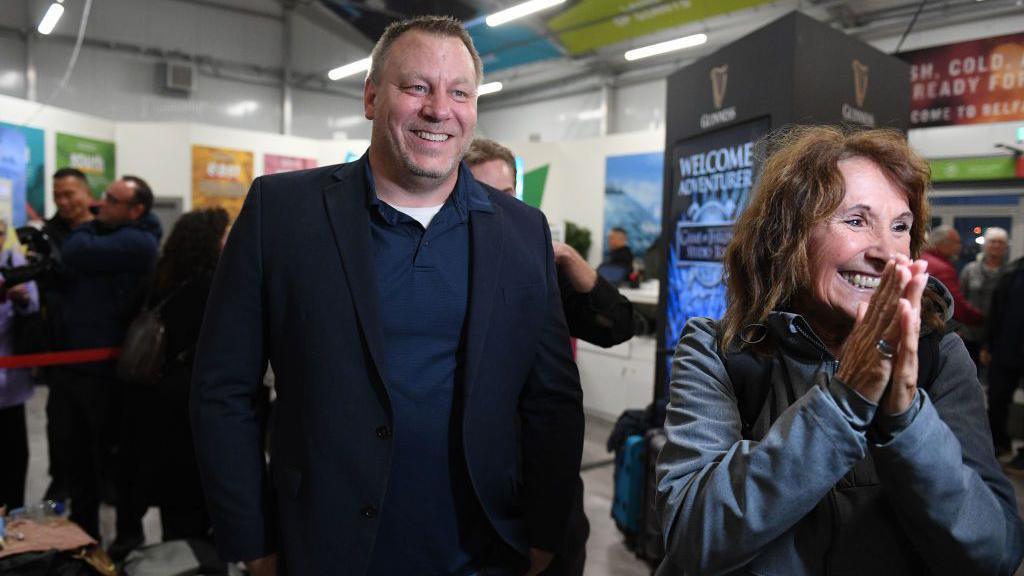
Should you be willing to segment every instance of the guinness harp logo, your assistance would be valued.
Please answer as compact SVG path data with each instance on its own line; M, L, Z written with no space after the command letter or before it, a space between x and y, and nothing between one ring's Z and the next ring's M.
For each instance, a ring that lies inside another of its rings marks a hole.
M869 67L856 60L852 60L852 66L854 74L855 92L855 99L857 107L863 107L865 98L867 94L869 78Z
M728 72L728 65L722 65L722 66L711 69L710 74L711 79L714 104L716 109L720 109L722 107L727 88Z

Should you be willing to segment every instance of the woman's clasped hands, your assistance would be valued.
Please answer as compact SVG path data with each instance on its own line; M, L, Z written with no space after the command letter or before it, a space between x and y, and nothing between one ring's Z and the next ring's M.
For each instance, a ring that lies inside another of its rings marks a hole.
M901 253L889 260L884 269L879 284L869 302L858 307L856 321L840 352L840 365L836 375L842 382L865 398L879 405L880 412L887 415L901 414L909 408L916 394L918 373L918 342L921 326L921 299L928 279L926 262L922 260L912 261Z

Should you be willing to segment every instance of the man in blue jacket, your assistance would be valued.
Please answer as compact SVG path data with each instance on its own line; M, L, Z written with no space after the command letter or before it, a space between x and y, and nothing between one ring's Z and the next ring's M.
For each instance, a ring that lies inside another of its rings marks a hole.
M375 47L364 91L364 111L374 124L368 153L355 163L257 178L233 227L218 268L198 345L191 400L195 443L218 548L224 560L247 561L254 574L538 574L563 546L580 463L583 429L581 394L560 299L548 225L541 212L477 182L461 160L473 137L482 66L468 33L451 18L421 17L389 26ZM276 392L268 474L254 404L268 360L274 369Z
M61 255L66 272L61 281L63 307L60 348L71 350L120 346L126 329L136 311L133 307L138 286L154 267L161 230L159 222L150 212L154 196L144 180L133 176L125 176L111 184L102 201L96 218L74 229L64 243ZM113 361L68 366L51 384L52 417L61 419L63 425L57 428L64 437L56 444L64 450L69 469L69 489L72 502L71 518L95 538L99 539L98 510L107 454L116 441L116 422L120 422L119 403L121 389L115 378ZM139 514L118 514L119 539L129 536L137 541L142 533Z

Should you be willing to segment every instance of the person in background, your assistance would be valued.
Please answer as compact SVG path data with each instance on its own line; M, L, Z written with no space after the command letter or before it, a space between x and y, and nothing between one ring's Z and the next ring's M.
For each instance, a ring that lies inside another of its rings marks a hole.
M960 233L954 228L947 225L940 225L931 230L927 236L927 245L921 254L921 259L927 262L930 276L940 281L950 293L953 299L953 319L967 326L980 326L984 319L984 313L973 305L963 296L958 275L954 264L962 249Z
M627 281L633 270L634 255L629 247L629 240L627 231L620 227L613 227L609 232L607 238L607 257L596 271L614 285L619 285Z
M985 334L986 344L982 354L989 355L988 374L988 415L994 448L998 455L1011 451L1011 441L1007 431L1007 421L1009 406L1024 374L1024 258L1019 258L1007 265L992 294ZM1013 473L1024 473L1024 452L1019 451L1013 459L1005 468Z
M163 541L191 538L209 538L210 521L202 491L189 420L188 406L191 375L197 341L212 281L229 225L229 215L222 207L189 212L178 219L165 242L147 298L147 308L153 309L162 303L159 313L165 328L165 357L160 379L144 398L146 405L137 406L135 411L144 420L139 423L144 450L142 470L149 504L159 506Z
M604 347L609 347L626 341L634 335L634 320L632 303L590 266L573 247L554 240L553 246L563 307L571 336ZM464 158L476 180L511 196L515 195L516 168L514 155L509 149L492 140L475 138ZM589 535L589 523L583 510L583 482L580 478L566 541L565 552L557 556L544 574L550 576L569 575L578 576L583 574L586 557L586 541Z
M723 319L690 318L674 353L666 425L667 442L658 459L658 505L667 551L657 575L694 574L1014 574L1024 554L1024 533L1013 489L992 454L981 388L961 338L947 331L950 299L942 284L929 280L927 262L915 259L924 241L930 169L895 129L854 131L828 126L804 126L776 136L749 205L737 221L723 262L728 305Z
M992 294L1005 265L1008 248L1008 232L1000 227L989 227L984 234L984 242L981 253L976 260L968 263L960 273L960 286L965 299L983 313L987 313L990 307ZM984 323L976 325L963 327L960 332L972 359L978 368L979 378L981 377L981 368L984 363L980 353L986 340Z
M33 386L27 369L0 369L0 439L2 446L0 461L0 504L9 511L23 506L29 454L25 412L25 404L32 395ZM12 355L14 350L14 328L18 316L37 312L39 305L38 290L34 281L8 287L3 281L3 270L23 265L27 262L19 252L4 248L0 254L0 357ZM6 242L8 231L8 223L0 218L0 247Z
M57 170L53 175L53 200L57 210L55 214L44 222L42 230L49 237L51 245L51 258L59 265L52 273L39 279L40 301L47 324L49 345L56 348L62 348L63 305L62 294L59 284L62 280L60 264L63 244L74 229L93 220L95 216L92 210L94 200L85 174L78 169L66 167ZM69 497L69 463L63 459L68 451L59 445L61 438L68 437L69 432L60 428L68 424L67 419L59 417L55 410L52 393L47 398L47 438L51 481L44 497L49 500L64 501ZM73 377L64 366L55 366L42 371L43 379L47 383L66 381Z
M65 278L60 284L62 307L60 348L70 350L120 346L128 325L136 312L132 305L139 286L153 271L161 232L159 221L150 211L154 195L145 180L134 176L125 176L111 183L99 208L97 217L76 227L62 244L61 255ZM57 443L69 465L68 485L72 502L70 518L95 538L99 538L98 510L104 480L120 475L128 460L119 444L124 386L115 378L113 361L70 365L60 372L64 377L50 381L53 418L59 419L61 436ZM146 509L129 505L124 499L132 499L133 489L119 485L117 489L117 539L111 546L112 554L135 547L143 542L141 518Z

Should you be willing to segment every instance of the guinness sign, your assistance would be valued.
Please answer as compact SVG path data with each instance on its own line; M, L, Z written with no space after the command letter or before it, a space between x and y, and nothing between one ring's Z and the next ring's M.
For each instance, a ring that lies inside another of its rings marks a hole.
M851 62L854 74L855 94L855 99L857 107L863 107L865 99L867 94L869 77L869 67L856 59Z
M715 109L721 109L724 99L726 93L728 77L728 64L711 69L710 74L712 85L712 90Z
M727 88L728 78L728 63L720 66L712 68L709 75L710 77L713 101L716 111L701 115L699 123L702 129L706 129L721 124L727 123L735 120L737 116L736 110L734 106L722 109Z

